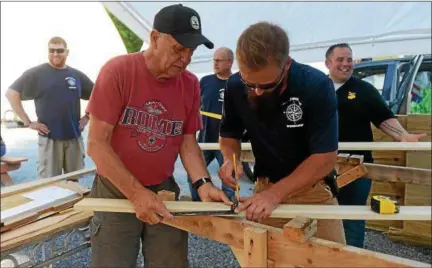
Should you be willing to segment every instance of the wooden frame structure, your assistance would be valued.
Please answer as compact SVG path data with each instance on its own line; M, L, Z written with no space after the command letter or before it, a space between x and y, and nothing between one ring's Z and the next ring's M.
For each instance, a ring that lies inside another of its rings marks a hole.
M316 231L316 218L372 219L377 220L392 220L396 218L407 220L419 220L417 212L426 213L420 218L424 221L431 221L431 206L412 206L408 209L419 210L411 215L405 214L405 207L401 208L400 214L392 215L382 215L376 214L366 207L347 207L345 211L342 206L337 206L338 211L326 209L318 206L280 205L284 213L280 213L277 208L272 216L285 218L294 217L281 228L251 222L241 218L201 216L176 217L172 220L164 220L163 223L222 243L228 244L242 267L390 267L430 267L432 265L349 246L313 237ZM400 167L363 163L369 174L379 174L382 181L399 181L431 185L431 169L425 169ZM431 151L431 142L413 143L391 143L387 142L379 143L374 143L340 143L340 149L360 150L369 149L376 151L395 151L399 150L414 151L420 150ZM133 207L125 200L100 200L99 205L91 200L85 199L76 204L77 207L86 208L91 210L112 211L134 213ZM167 208L173 211L189 209L194 210L204 206L203 210L215 209L220 210L219 205L196 204L179 203L181 201L166 201ZM358 159L340 156L338 161L347 163L350 168L361 163ZM199 144L203 150L215 150L219 149L219 144ZM250 143L242 144L242 150L250 150ZM286 212L288 208L296 210L292 214ZM321 211L321 214L315 214L311 211ZM349 211L356 212L350 215ZM359 213L362 208L364 213Z
M342 207L306 205L279 205L272 214L272 217L287 218L287 222L282 229L245 220L241 218L242 214L232 217L196 216L186 216L176 217L171 220L163 220L163 223L203 237L212 239L230 246L234 254L242 267L356 267L360 265L364 267L431 267L431 265L398 257L357 248L313 237L316 231L316 219L366 219L385 220L402 219L431 221L431 207L414 207L412 213L405 213L404 208L400 208L402 213L393 215L379 215L365 208L359 214L360 207ZM127 200L109 199L96 199L86 198L76 204L75 208L84 210L129 213L134 213L133 205ZM202 211L229 209L226 205L219 203L168 201L164 201L169 211ZM313 219L299 216L302 212L313 217ZM163 194L163 199L170 195ZM350 214L346 211L352 211L357 212ZM292 216L293 220L288 221Z
M416 206L409 208L402 207L400 214L386 216L373 213L364 207L349 210L359 212L361 208L364 212L348 215L338 206L339 215L335 211L322 213L323 208L311 205L307 208L317 212L313 213L304 206L294 205L287 205L281 211L275 210L275 217L286 218L287 223L281 228L256 223L237 217L194 216L176 217L172 220L164 220L163 223L198 235L224 243L230 246L234 254L242 267L357 267L361 266L370 267L431 267L431 264L424 263L344 245L314 237L317 218L340 218L386 220L392 220L397 219L431 221L430 206L422 207ZM367 166L369 172L382 172L388 176L382 180L418 182L430 184L430 169L415 169L397 168L381 165ZM74 177L94 172L96 169L84 169L71 173L21 185L15 185L2 189L1 197L7 196L28 190L29 187L36 188L51 184ZM213 203L209 204L194 202L166 201L167 206L172 210L176 209L184 211L186 206L194 210L200 207L204 210L213 209L220 210L222 204ZM134 213L133 207L126 200L103 200L121 205L113 208L114 204L105 205L99 202L99 206L92 203L89 210L112 210L118 212ZM398 143L382 147L378 146L373 150L386 150L390 149L399 150L409 149L414 150L430 150L430 143L415 147L407 147L403 144ZM86 207L85 202L92 200L85 199L76 204L75 210ZM172 200L172 195L165 195L164 199ZM360 150L365 147L355 147L355 144L348 144ZM287 208L298 210L287 213ZM375 146L371 142L370 146Z

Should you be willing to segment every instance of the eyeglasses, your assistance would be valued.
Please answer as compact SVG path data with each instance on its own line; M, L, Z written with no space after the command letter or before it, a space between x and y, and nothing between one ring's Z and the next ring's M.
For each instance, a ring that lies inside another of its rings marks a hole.
M276 81L271 83L265 84L253 84L249 83L243 79L240 73L239 73L242 83L247 87L251 89L271 90L272 90L279 86L283 79L285 71L285 65Z
M229 60L227 59L213 59L214 64L215 63L219 63L224 62Z
M57 54L61 54L65 52L65 50L66 49L62 48L57 49L49 48L49 53L51 54L55 54L53 53L57 52Z

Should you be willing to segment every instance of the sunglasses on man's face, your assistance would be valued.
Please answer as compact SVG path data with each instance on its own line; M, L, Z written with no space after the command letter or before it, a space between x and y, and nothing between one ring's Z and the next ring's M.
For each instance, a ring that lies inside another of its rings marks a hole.
M240 78L243 84L247 87L251 89L255 89L268 90L272 90L279 86L283 79L285 71L285 66L284 66L281 72L281 73L275 82L264 84L253 84L249 83L242 78L240 72Z
M57 52L57 54L61 54L65 52L65 50L66 49L62 48L57 49L49 48L49 53L51 54L55 54L53 53Z

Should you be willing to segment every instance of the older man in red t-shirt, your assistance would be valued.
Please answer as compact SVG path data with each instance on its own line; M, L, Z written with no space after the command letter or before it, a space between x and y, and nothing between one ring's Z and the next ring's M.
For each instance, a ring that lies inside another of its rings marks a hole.
M142 250L146 267L188 267L187 252L187 232L159 223L162 218L171 218L172 216L155 193L161 190L173 191L179 197L179 188L173 177L175 162L179 153L186 170L199 194L202 201L223 201L228 205L232 204L221 190L212 185L201 151L194 134L202 127L199 111L200 103L200 91L198 78L184 68L190 63L193 52L202 43L208 48L213 48L213 44L201 34L201 19L196 11L181 5L174 5L163 8L156 14L153 29L150 34L150 46L145 52L119 56L106 63L101 70L94 87L87 110L91 117L88 138L88 153L97 166L97 173L90 196L98 198L128 198L136 208L136 215L124 213L95 213L91 224L92 260L92 267L135 267L141 239L143 243Z

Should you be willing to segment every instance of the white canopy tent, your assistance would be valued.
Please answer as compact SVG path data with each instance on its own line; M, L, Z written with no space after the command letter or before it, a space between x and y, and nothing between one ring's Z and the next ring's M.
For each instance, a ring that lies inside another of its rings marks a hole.
M238 36L248 25L261 21L269 21L280 25L288 32L291 44L290 53L296 60L306 63L323 62L326 49L332 44L340 42L347 42L352 46L355 58L379 57L423 53L431 53L431 7L430 2L260 2L204 2L180 2L198 11L201 17L204 35L214 42L215 47L225 46L235 49ZM151 30L154 16L162 7L179 2L102 2L104 5L143 40L147 42ZM214 51L201 46L195 53L192 62L188 68L198 75L212 72L212 55Z

